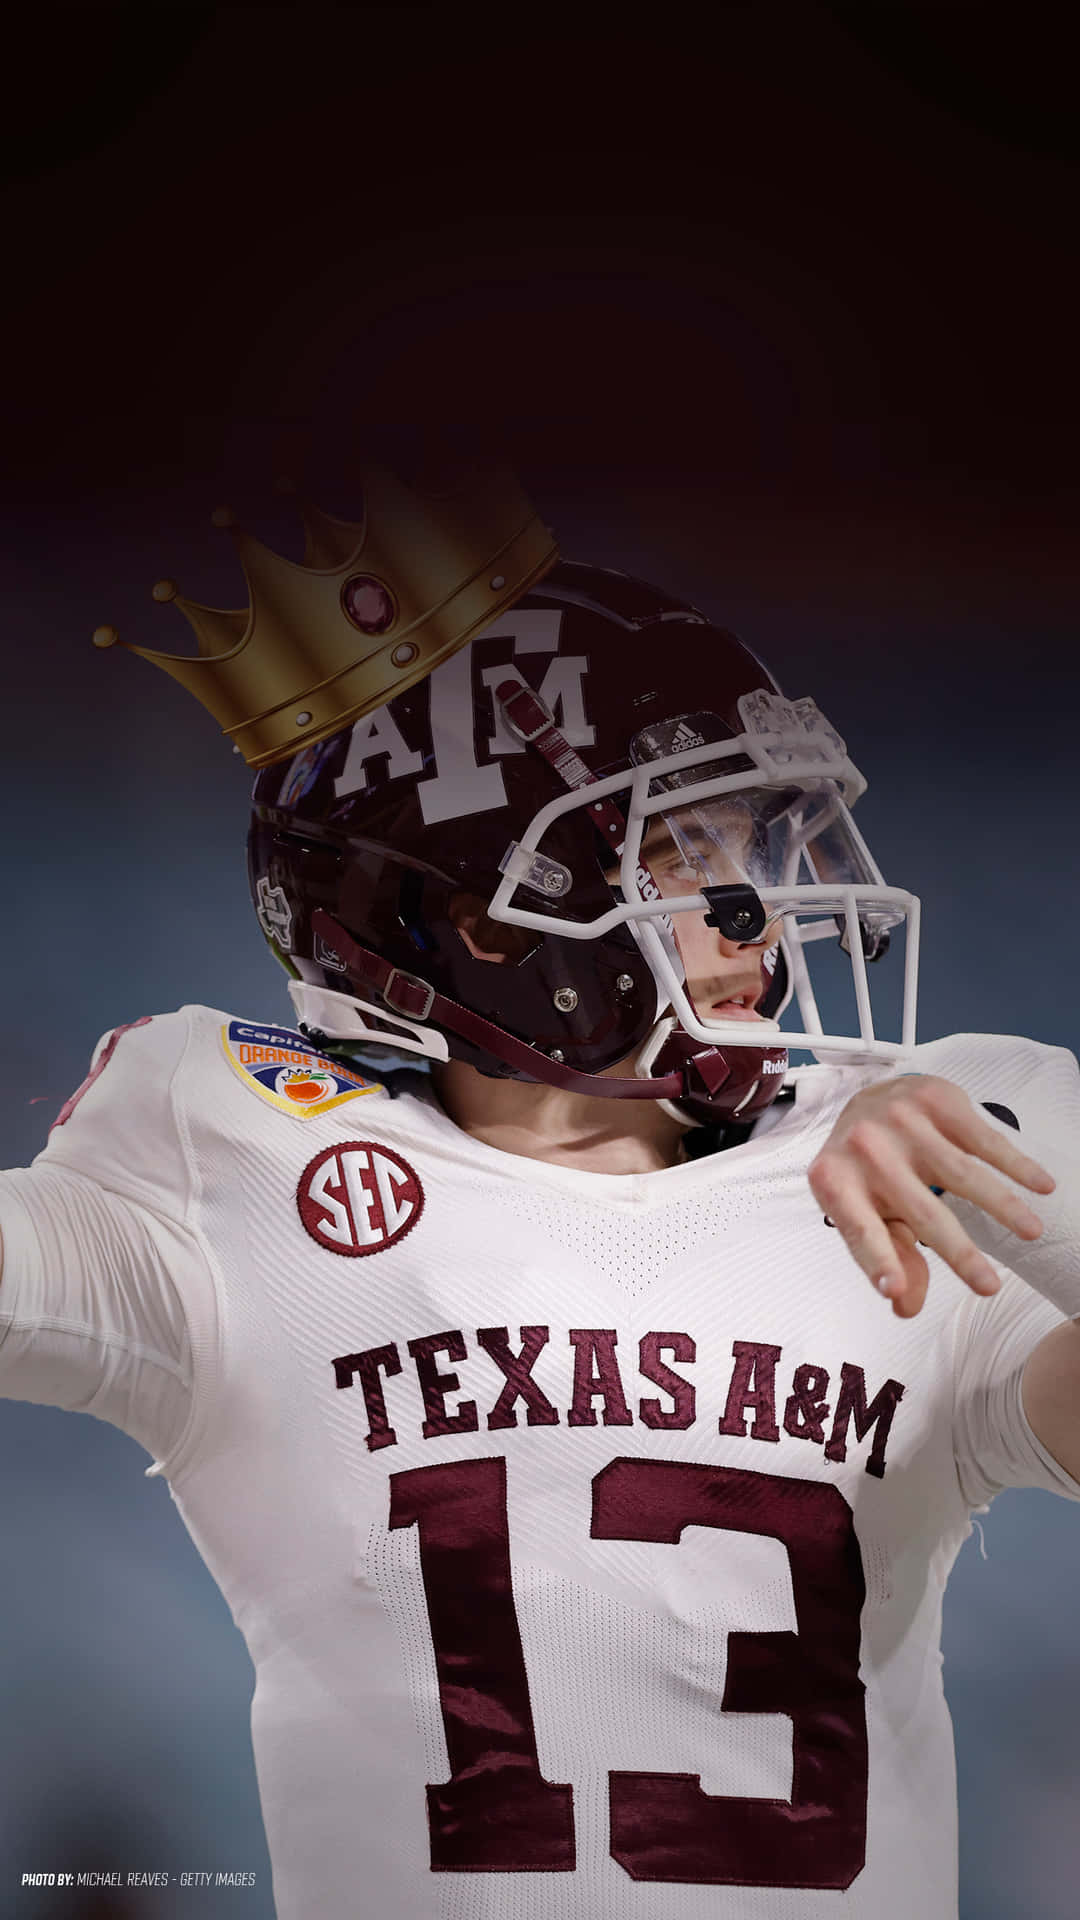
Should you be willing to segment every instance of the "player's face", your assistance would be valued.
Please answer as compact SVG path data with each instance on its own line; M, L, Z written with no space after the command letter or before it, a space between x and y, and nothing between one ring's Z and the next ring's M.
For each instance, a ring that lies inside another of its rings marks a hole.
M642 841L642 858L664 898L673 898L700 891L704 885L724 885L745 882L750 872L753 825L749 811L736 798L710 806L707 827L692 810L684 809L669 822L657 818ZM755 940L739 943L706 925L704 912L682 911L671 916L674 935L686 974L689 996L698 1015L706 1019L761 1019L754 1007L771 981L764 961L781 936L782 920L776 916Z

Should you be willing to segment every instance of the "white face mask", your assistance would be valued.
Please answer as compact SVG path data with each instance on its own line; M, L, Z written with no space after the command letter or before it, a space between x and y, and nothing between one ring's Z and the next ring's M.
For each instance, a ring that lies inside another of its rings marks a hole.
M712 1045L763 1045L770 1033L790 1046L835 1058L894 1058L914 1046L919 901L907 891L887 887L851 817L849 806L865 789L865 780L847 757L846 746L810 700L793 701L757 690L738 702L745 731L736 737L711 713L697 712L654 723L633 737L628 771L580 788L542 807L510 854L488 910L495 919L552 932L554 917L512 902L532 860L544 861L543 835L564 813L610 800L625 817L626 831L611 911L585 924L559 917L556 929L562 938L595 939L619 923L629 923L656 979L659 1005L669 1005L688 1034ZM805 1025L780 1034L778 1018L749 1027L731 1020L702 1018L691 1004L674 930L680 915L716 910L704 890L739 886L752 888L757 920L749 939L766 946L781 922L791 978ZM836 936L850 963L859 1034L827 1033L819 1014L804 950ZM886 946L886 933L904 923L906 935L904 992L899 1041L875 1034L865 962Z

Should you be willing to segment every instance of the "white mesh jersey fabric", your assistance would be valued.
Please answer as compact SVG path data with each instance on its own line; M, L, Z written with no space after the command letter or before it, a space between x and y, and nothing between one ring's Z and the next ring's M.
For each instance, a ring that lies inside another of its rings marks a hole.
M504 1155L464 1136L407 1075L398 1098L376 1092L309 1116L281 1111L227 1065L221 1043L227 1015L191 1008L129 1032L36 1165L0 1184L9 1269L0 1288L0 1391L88 1406L155 1445L181 1513L244 1631L256 1667L253 1736L280 1919L428 1920L895 1920L956 1914L955 1804L951 1736L939 1669L940 1594L974 1505L1005 1484L1080 1492L1031 1435L1018 1394L1023 1359L1061 1313L1011 1272L994 1300L976 1302L938 1262L924 1312L900 1322L867 1284L811 1197L805 1170L864 1071L821 1067L799 1073L795 1104L762 1135L722 1155L643 1177L586 1174ZM929 1065L1037 1128L1041 1074L1058 1068L1029 1043L971 1037L939 1045ZM133 1384L149 1354L184 1396L156 1436ZM56 1326L66 1328L63 1367L50 1355Z

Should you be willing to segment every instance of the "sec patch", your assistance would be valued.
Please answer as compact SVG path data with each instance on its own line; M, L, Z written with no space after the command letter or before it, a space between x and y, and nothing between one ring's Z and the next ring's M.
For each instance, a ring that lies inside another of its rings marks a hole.
M356 1258L386 1249L405 1236L419 1220L424 1206L424 1192L415 1170L400 1155L383 1145L369 1141L347 1141L326 1149L311 1159L300 1176L297 1191L298 1213L307 1233L325 1250Z
M386 1092L382 1084L364 1077L360 1072L312 1050L306 1038L295 1031L232 1020L222 1030L222 1044L230 1066L249 1087L281 1110L302 1119L328 1111L360 1096Z

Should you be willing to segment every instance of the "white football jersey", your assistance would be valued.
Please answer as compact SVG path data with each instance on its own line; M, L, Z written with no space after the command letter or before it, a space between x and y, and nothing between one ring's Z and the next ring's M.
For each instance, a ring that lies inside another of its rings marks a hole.
M974 1509L1011 1484L1080 1492L1033 1436L1019 1397L1024 1359L1061 1314L1011 1271L993 1299L976 1298L936 1257L926 1308L904 1321L874 1292L812 1196L806 1171L848 1098L880 1069L814 1066L795 1073L795 1098L742 1146L647 1176L591 1174L515 1157L475 1141L445 1117L421 1074L396 1074L385 1088L312 1053L298 1034L193 1007L113 1034L32 1167L1 1177L0 1393L97 1413L149 1449L248 1644L256 1671L252 1737L281 1920L782 1920L952 1920L958 1899L954 1767L939 1648L942 1590ZM1030 1141L1039 1115L1080 1113L1072 1055L1024 1041L964 1036L921 1049L919 1064L1010 1110Z

